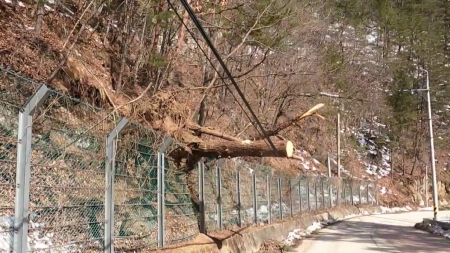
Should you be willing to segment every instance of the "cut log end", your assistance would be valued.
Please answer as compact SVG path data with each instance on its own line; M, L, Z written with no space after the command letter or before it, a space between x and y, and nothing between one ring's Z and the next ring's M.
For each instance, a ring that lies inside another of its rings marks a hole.
M293 156L294 150L294 146L292 142L291 141L287 141L286 146L286 154L288 158L291 158Z

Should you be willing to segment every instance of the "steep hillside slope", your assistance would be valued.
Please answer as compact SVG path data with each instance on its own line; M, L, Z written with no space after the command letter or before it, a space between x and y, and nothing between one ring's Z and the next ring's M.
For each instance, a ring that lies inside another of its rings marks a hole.
M218 1L214 3L190 2L262 123L269 130L289 122L288 126L277 132L275 140L293 140L301 161L282 158L266 158L263 163L290 173L304 173L325 174L327 155L336 153L335 122L338 109L342 116L342 163L344 174L352 177L377 179L386 202L406 203L412 201L420 202L418 189L423 173L413 169L417 155L401 154L391 143L411 143L413 129L399 137L392 126L380 127L384 124L391 124L392 109L386 101L390 81L394 75L386 63L380 64L379 60L383 55L375 27L367 35L348 20L337 20L335 15L325 15L338 8L313 2L268 1ZM247 117L248 112L235 101L236 91L225 89L228 81L180 6L174 3L177 11L189 29L183 26L166 1L136 1L129 5L121 1L20 1L0 0L0 65L22 74L89 103L110 110L115 110L121 115L172 136L184 144L229 141L235 139L257 139L261 137ZM309 117L300 122L290 121L318 103L327 104L319 113L326 118ZM421 149L422 161L426 161L426 144L421 146L406 146L403 150ZM438 160L445 161L447 152L440 148ZM440 167L442 180L446 183L446 172ZM439 118L440 124L445 124L445 118ZM442 139L446 131L440 131ZM203 49L210 60L202 54Z

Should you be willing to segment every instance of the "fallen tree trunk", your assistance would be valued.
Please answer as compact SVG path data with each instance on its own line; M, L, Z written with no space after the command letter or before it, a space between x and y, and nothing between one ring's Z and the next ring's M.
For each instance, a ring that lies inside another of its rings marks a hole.
M291 141L282 140L272 141L276 148L276 150L272 150L270 146L263 140L257 141L252 141L246 140L241 142L233 141L221 141L194 143L189 144L188 146L191 150L193 155L202 155L203 157L218 158L230 158L246 156L253 157L292 157L294 150L293 145Z
M270 146L263 140L255 141L246 140L242 141L213 141L205 142L205 141L189 143L186 147L173 150L169 155L169 156L173 158L176 164L180 165L182 163L186 163L186 170L189 171L193 169L195 164L203 157L221 159L219 158L250 157L283 157L290 158L294 156L294 147L292 142L287 140L272 140L272 141L277 150L272 150Z
M222 131L208 127L200 126L187 119L183 116L188 114L186 107L173 100L172 93L168 92L152 96L153 103L144 107L152 109L144 112L134 111L134 113L140 115L142 114L145 121L150 123L153 129L158 130L184 144L184 147L180 147L168 152L170 157L174 160L177 165L185 164L188 171L192 169L195 165L202 157L213 158L256 157L278 157L293 158L294 148L291 141L275 138L280 132L298 121L316 114L317 110L324 106L323 104L318 104L303 114L272 129L267 131L267 136L272 139L276 148L273 151L266 141L266 136L255 136L249 140L244 141L237 137L226 134ZM202 133L222 139L217 141L213 140L203 140L196 135Z

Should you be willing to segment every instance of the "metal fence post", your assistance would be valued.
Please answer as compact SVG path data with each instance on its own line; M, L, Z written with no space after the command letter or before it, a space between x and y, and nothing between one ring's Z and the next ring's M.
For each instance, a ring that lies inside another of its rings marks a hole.
M169 146L173 143L173 139L170 137L166 137L162 145L158 151L157 184L158 200L157 198L158 216L158 247L165 247L165 152Z
M325 209L326 209L325 203L326 205L325 192L325 180L326 179L322 178L321 182L321 186L322 202L322 208Z
M374 205L376 201L376 192L377 190L376 185L373 184L373 182L372 182L371 186L372 185L371 190L372 188L372 193L371 204Z
M206 234L205 208L204 197L204 165L203 161L199 161L198 165L199 173L199 209L200 229L200 233Z
M328 187L329 201L329 205L331 209L333 206L333 182L329 180L331 180L331 178L329 178L328 181Z
M362 181L359 181L358 184L358 190L359 204L361 205L363 204L362 199L362 193L361 191Z
M279 211L280 218L282 221L283 217L283 211L282 194L282 183L281 178L278 178L277 182L278 182L277 186L278 190L278 193Z
M343 194L344 206L347 206L346 191L346 181L342 181L343 183L343 187L344 185L343 190Z
M341 201L342 195L341 197L342 191L341 192L342 184L342 180L343 179L339 178L338 186L336 188L336 204L338 207L341 203ZM344 185L344 190L345 188L345 183ZM345 204L345 200L344 198L344 202Z
M216 167L217 185L217 225L220 231L221 230L222 230L223 223L222 202L222 177L221 168L225 160L221 159L223 160L220 160Z
M327 171L328 177L332 177L331 170L331 163L330 154L327 154Z
M298 186L298 190L299 204L299 213L302 214L302 201L301 186L301 178L299 178Z
M351 180L349 181L350 195L350 202L353 207L354 205L353 186L353 180Z
M267 175L266 177L266 181L267 197L268 215L268 224L272 223L271 222L272 217L271 206L271 179L270 175Z
M240 170L238 167L236 175L236 180L237 202L237 208L238 222L238 226L241 227L242 225L241 208L241 189L240 184L241 186L240 179Z
M107 135L106 140L106 146L105 169L105 206L104 204L105 212L105 228L104 253L114 253L114 189L115 167L116 145L116 141L120 133L128 123L128 121L126 118L122 118L111 132Z
M307 198L307 202L308 212L311 212L310 194L310 178L307 178L306 185L307 187L306 192Z
M28 226L29 222L28 218L30 182L31 174L30 169L31 165L32 137L32 116L37 108L42 104L49 95L50 91L46 85L41 85L38 89L22 108L19 111L18 136L17 152L16 183L15 208L13 245L13 252L26 252L28 243Z
M318 210L318 201L317 186L317 179L316 177L314 183L314 187L315 203L315 210Z
M330 154L327 154L327 163L328 179L329 183L328 184L328 191L330 202L330 207L333 207L332 190L332 185L329 180L330 180L332 176L331 171L331 163Z
M378 185L376 180L375 182L374 188L375 190L375 198L376 204L378 207L379 202L378 204Z
M252 195L253 213L253 220L254 224L256 224L258 223L257 210L257 199L256 182L256 173L254 170L252 173Z
M370 195L369 190L370 192L370 183L368 180L366 188L367 191L366 194L367 195L366 200L366 204L369 205L369 201Z
M292 190L292 181L290 178L289 183L289 190L290 206L290 214L292 218L293 216L293 205Z

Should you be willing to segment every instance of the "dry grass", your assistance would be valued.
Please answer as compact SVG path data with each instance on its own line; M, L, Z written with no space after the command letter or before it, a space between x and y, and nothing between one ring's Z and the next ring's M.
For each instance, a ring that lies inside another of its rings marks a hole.
M179 131L193 115L203 94L204 89L198 85L202 83L202 64L194 64L187 58L180 59L173 58L171 64L174 69L183 73L183 82L181 86L170 85L159 92L146 94L139 100L131 104L126 104L144 93L145 87L129 84L120 92L112 91L108 49L102 42L105 35L99 32L87 30L79 37L83 38L69 51L62 47L67 38L67 32L64 27L72 28L75 24L75 19L51 11L44 18L41 36L37 37L30 27L34 27L36 18L30 15L32 6L20 7L15 12L1 0L0 20L0 65L8 67L40 82L44 82L50 77L61 61L63 55L67 55L68 59L49 86L92 104L110 110L120 107L118 113L149 128L166 130L165 134L173 136L183 142L183 136ZM100 161L104 160L104 138L113 127L117 118L76 103L67 103L60 95L47 102L36 118L34 131L36 135L49 134L47 143L34 151L32 157L34 161L43 160L34 171L33 184L55 188L46 192L34 192L32 207L50 205L60 207L69 203L75 204L86 203L91 200L102 202L104 189L104 171ZM326 153L335 150L334 134L327 131L333 123L333 118L322 121L308 119L301 128L297 127L284 131L283 135L291 136L322 163L317 165L311 157L305 157L305 161L317 167L317 171L306 170L299 165L299 161L277 158L268 158L264 160L265 164L290 177L300 174L326 174L325 161ZM167 238L177 239L179 234L188 234L194 236L197 228L196 219L191 209L189 191L180 184L186 183L183 178L173 184L180 186L175 193L166 195L167 200L172 202L185 201L176 208L171 209L166 213L172 218L167 221ZM230 108L237 107L234 102L221 98L218 93L209 98L217 108L208 108L212 119L207 124L229 133L238 133L236 125L245 123L243 111L233 110L237 115L229 115ZM379 180L379 185L389 187L394 194L381 196L382 203L403 205L410 204L411 190L395 182L393 186L389 178ZM222 174L228 179L223 181L225 206L231 211L235 206L235 173L231 169ZM123 179L116 182L117 192L116 201L121 204L146 195L141 191L128 190L130 183ZM129 227L153 239L146 245L137 245L137 240L123 240L120 248L147 247L155 237L155 228L144 230L141 222ZM98 145L95 150L84 149L74 145L73 140L67 138L68 133L88 136ZM351 175L358 177L365 175L353 150L342 162L346 168L352 168ZM137 141L136 137L153 135L140 128L123 132L125 140L130 142L121 144L132 150ZM14 189L8 181L8 187L1 187L0 198L0 206L12 206L11 201L14 195ZM251 203L250 175L246 174L242 176L243 186L243 202ZM23 90L13 89L16 80L0 80L0 88L21 94ZM126 174L136 177L141 173L134 165L134 159L125 160L128 165L124 170ZM13 174L13 164L8 165L4 163L0 166L3 174ZM252 105L257 108L257 100L252 89L248 88L247 92ZM439 176L442 181L450 182L450 173L442 171ZM15 100L18 106L26 101L27 95L19 95ZM308 103L301 101L295 104L295 110L307 108ZM142 215L148 215L148 208L134 209ZM56 158L48 159L48 150L57 153ZM152 149L157 150L162 141L161 135ZM95 215L98 222L104 219L99 210ZM86 161L85 165L76 164L73 159ZM208 186L207 191L211 193L215 190L213 186ZM210 202L209 210L214 211L214 204ZM231 161L227 161L229 168L234 168ZM261 115L269 114L268 111L260 111ZM255 131L251 129L244 134L251 134ZM258 159L247 159L258 164ZM181 213L191 213L184 218ZM290 112L290 117L298 112ZM201 136L206 140L212 137ZM119 215L125 216L126 210ZM228 213L228 219L234 217ZM283 198L288 197L283 191ZM30 88L26 94L32 93ZM152 166L146 163L147 168Z

